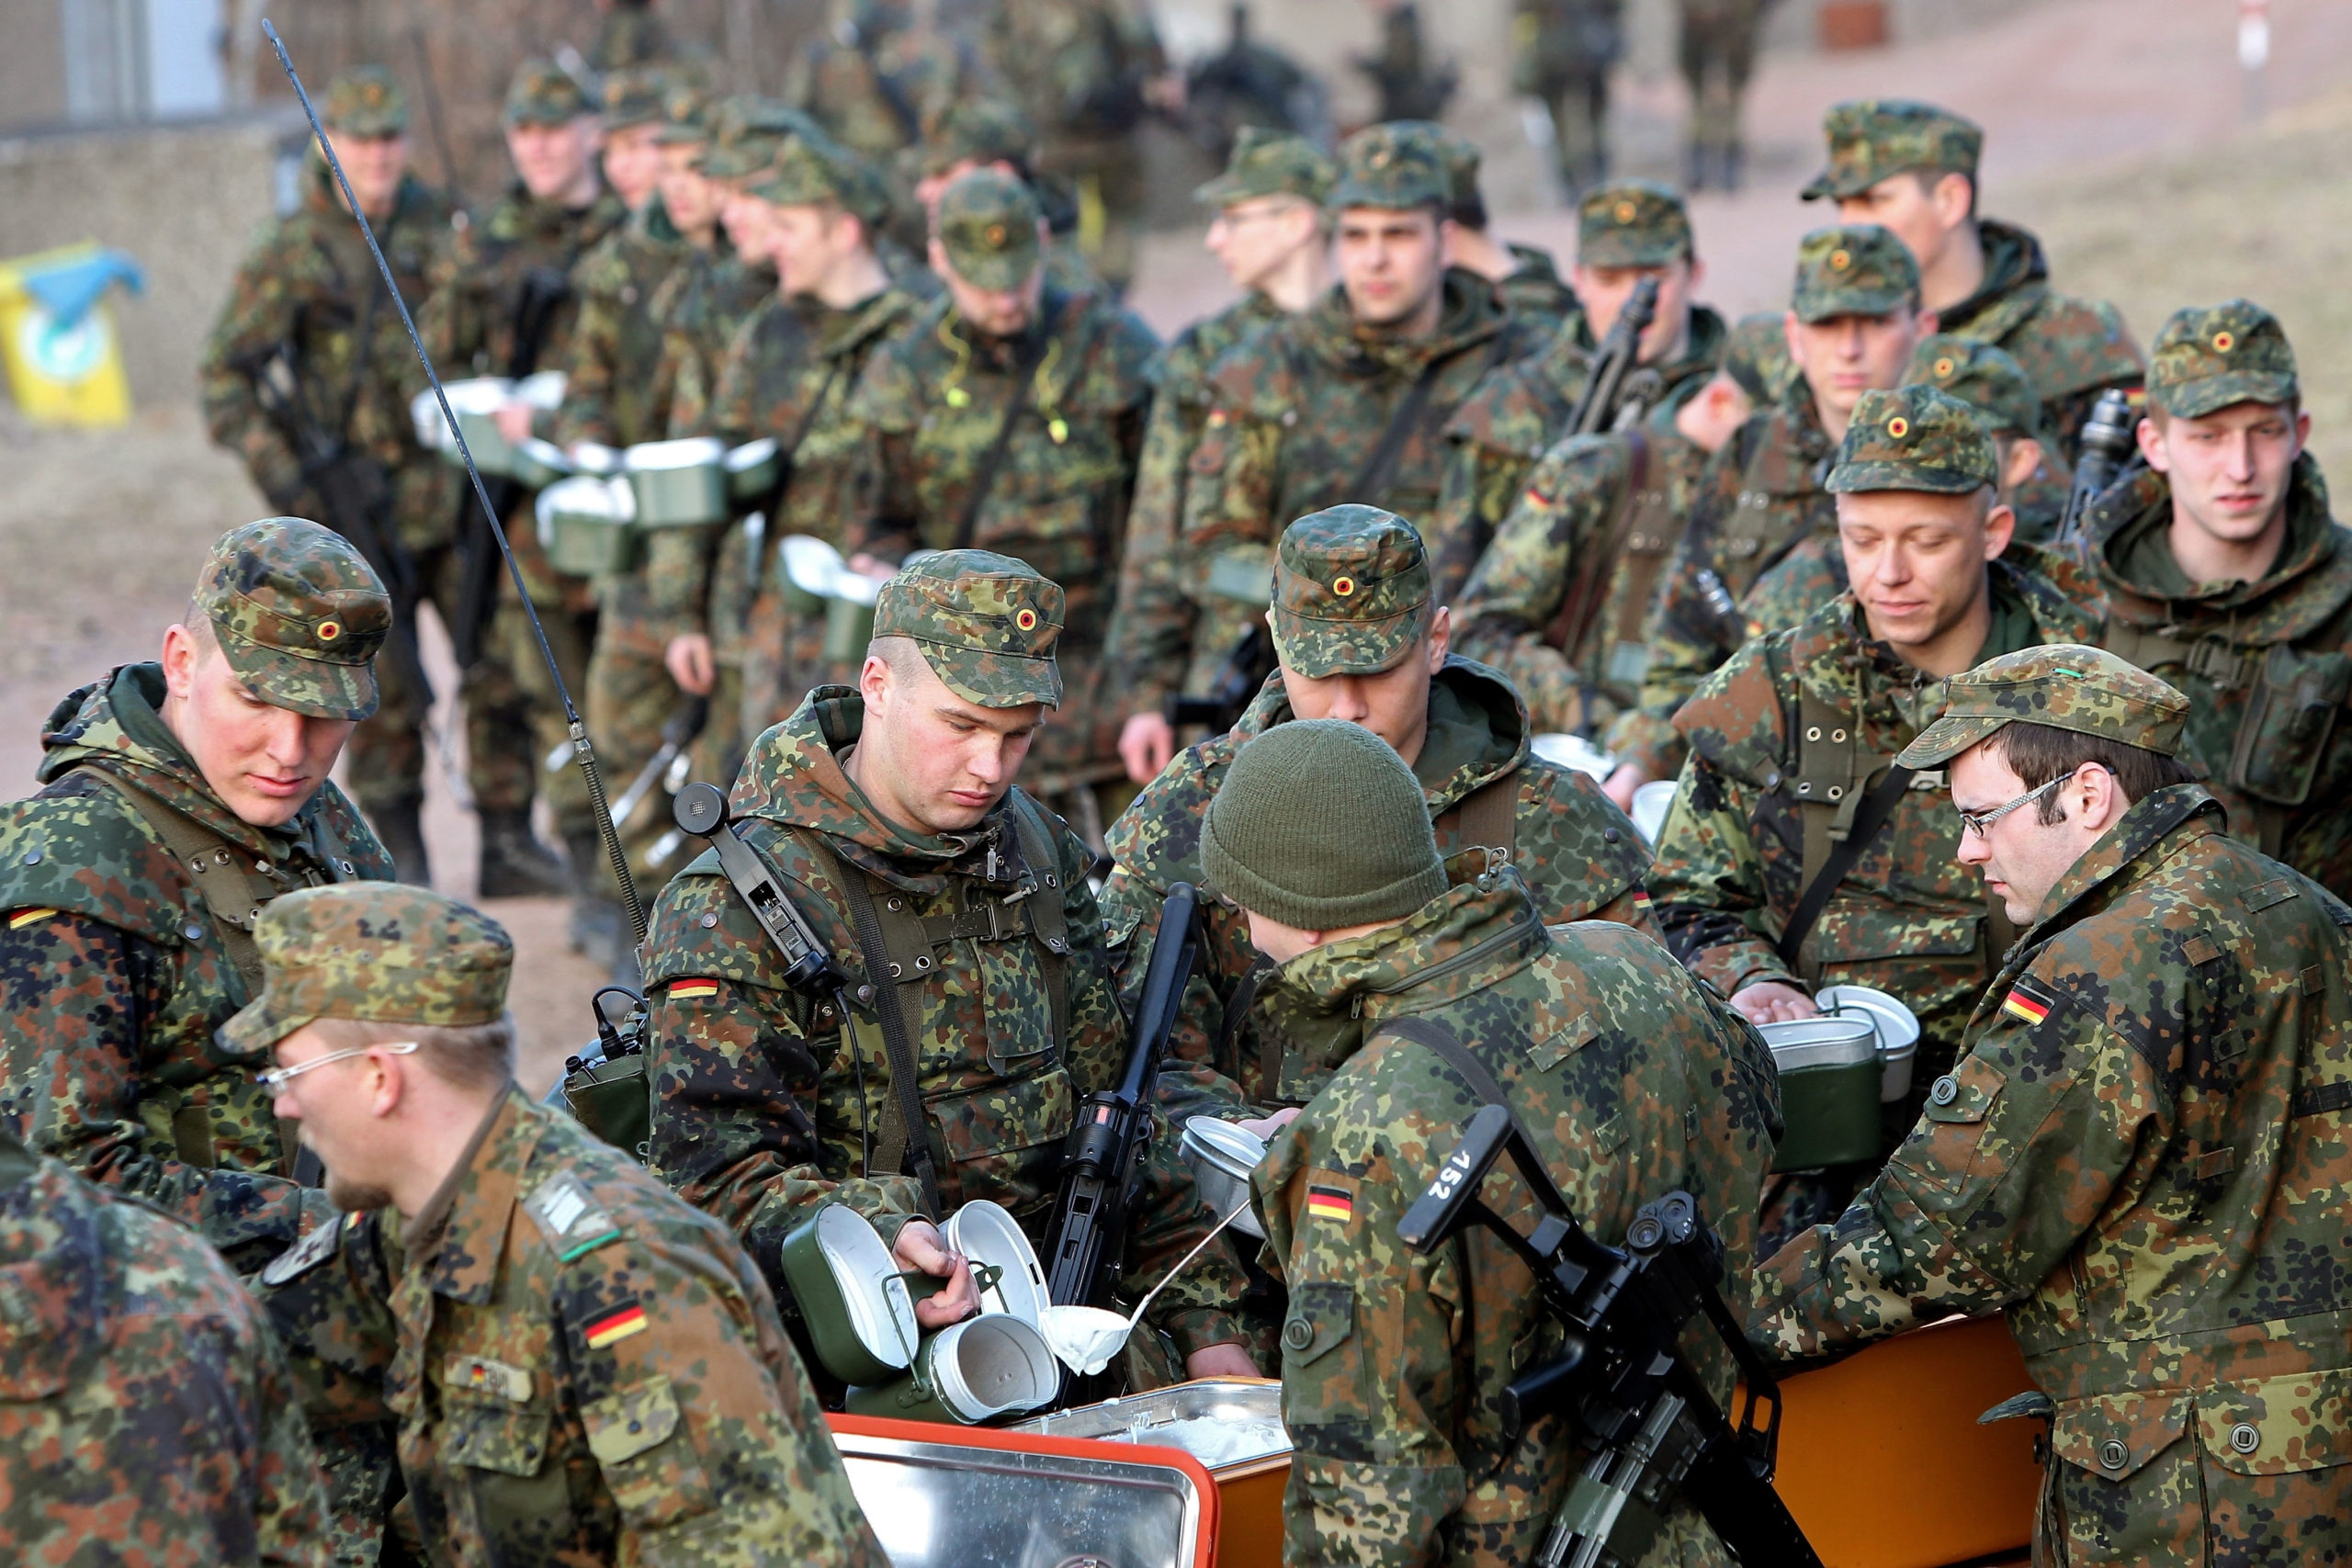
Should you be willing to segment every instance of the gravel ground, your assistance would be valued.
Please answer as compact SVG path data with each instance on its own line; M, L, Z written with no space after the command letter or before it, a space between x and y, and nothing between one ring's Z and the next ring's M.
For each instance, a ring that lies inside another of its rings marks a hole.
M2268 122L2245 131L2227 8L2204 0L2052 0L1974 35L1862 55L1770 59L1751 99L1752 185L1737 197L1702 196L1693 207L1711 299L1732 312L1778 304L1797 236L1826 216L1793 197L1818 162L1818 116L1829 101L1866 94L1933 96L1977 118L1987 127L1985 210L2037 228L2050 246L2060 287L2116 300L2144 344L2174 306L2248 294L2278 310L2297 342L2322 462L2352 457L2352 299L2337 285L2352 245L2352 94L2337 86L2352 50L2352 7L2327 0L2277 0ZM177 616L205 546L225 526L263 513L237 464L208 446L192 408L149 408L119 433L34 432L0 404L0 794L30 788L40 722L62 693L122 660L153 657L162 627ZM554 900L506 900L489 906L514 931L521 958L513 1002L524 1038L526 1083L543 1089L591 1031L586 999L600 976L562 944L562 907ZM1152 238L1136 304L1163 332L1222 303L1224 280L1188 232ZM1624 160L1633 171L1669 175L1679 85L1634 81L1620 96ZM445 891L470 895L474 827L438 773L430 782L427 831ZM1498 229L1573 254L1573 227L1557 212L1504 215ZM444 641L426 628L438 684L448 689Z

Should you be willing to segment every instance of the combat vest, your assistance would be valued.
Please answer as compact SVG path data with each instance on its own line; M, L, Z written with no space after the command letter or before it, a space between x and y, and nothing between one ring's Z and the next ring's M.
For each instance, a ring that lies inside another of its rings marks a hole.
M1780 407L1763 416L1743 462L1737 494L1729 513L1715 520L1713 561L1734 603L1795 546L1817 531L1835 529L1835 507L1825 483L1836 454L1815 412L1810 387L1801 377L1792 382Z
M1619 711L1634 706L1650 660L1646 626L1665 568L1682 532L1657 435L1637 428L1603 437L1617 448L1624 475L1599 548L1580 552L1575 577L1547 637L1581 673L1598 669L1596 685Z

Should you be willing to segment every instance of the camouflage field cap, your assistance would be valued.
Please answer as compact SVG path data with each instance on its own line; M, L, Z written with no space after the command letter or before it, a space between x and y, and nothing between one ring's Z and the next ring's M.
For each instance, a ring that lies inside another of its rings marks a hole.
M696 170L714 179L735 180L754 175L771 164L786 138L812 132L821 133L813 118L779 102L752 95L740 95L722 99L707 116L708 141L695 162Z
M1892 175L1907 171L1954 172L1976 177L1984 131L1974 123L1935 106L1911 100L1853 100L1834 106L1826 117L1825 130L1828 145L1828 165L1802 193L1804 200L1857 197Z
M646 69L615 70L605 76L602 83L601 122L604 130L614 131L665 120L667 83L661 72Z
M1431 616L1431 575L1424 541L1412 525L1391 512L1367 505L1346 503L1306 515L1289 525L1279 542L1270 620L1283 666L1306 678L1375 673L1396 665L1425 637Z
M674 78L664 83L662 108L662 125L655 140L663 144L685 145L706 141L710 134L707 122L711 107L707 94L692 80Z
M356 721L371 716L379 704L372 660L393 626L391 600L376 574L348 540L316 523L289 516L251 522L227 533L214 545L198 581L194 600L211 624L223 654L239 678L267 704L310 716Z
M404 134L411 121L404 94L390 72L381 65L362 65L339 74L329 85L321 107L323 123L353 137L376 138Z
M1937 333L1921 339L1905 373L1905 382L1930 385L1975 407L1995 434L2040 434L2041 404L2021 365L2007 353L1995 345L1950 334Z
M2183 419L2198 419L2236 403L2249 401L2278 405L2300 399L2296 361L2281 324L2266 309L2241 298L2210 308L2187 308L2174 313L2155 339L2146 379L2147 397L2168 414Z
M1801 321L1811 323L1845 316L1884 316L1918 304L1920 285L1917 263L1907 247L1887 229L1874 224L1836 226L1812 231L1802 240L1792 307Z
M1973 405L1928 385L1914 383L1894 390L1866 390L1856 406L1825 487L1832 494L1895 491L1962 495L1996 484L1998 467L1986 422Z
M1021 560L987 551L967 549L919 555L883 588L876 604L873 637L904 636L917 641L931 670L960 698L994 709L1036 703L1058 706L1064 691L1053 649L1064 622L1064 591Z
M978 97L954 103L925 130L917 155L920 175L935 178L964 164L1023 163L1033 155L1037 139L1034 125L1018 106L999 98Z
M1718 367L1738 384L1758 409L1776 403L1795 375L1795 367L1789 352L1783 313L1772 310L1743 317L1725 335Z
M993 169L977 169L958 178L940 197L934 226L951 266L959 277L979 289L1001 291L1022 288L1041 265L1040 208L1027 186L1013 176Z
M1426 147L1436 155L1446 174L1450 203L1458 214L1465 208L1485 209L1479 182L1483 158L1478 145L1463 133L1434 120L1406 119L1385 122L1401 141L1410 141Z
M867 160L829 138L796 136L786 139L767 168L749 179L743 187L748 195L778 206L837 204L872 227L889 216L891 198L882 175Z
M2167 756L2177 754L2190 704L2177 689L2106 651L2070 643L2041 646L1992 659L1946 682L1947 702L1942 715L1898 755L1898 764L1916 769L1939 767L2012 721L2026 721L2095 737Z
M1239 130L1225 173L1197 186L1193 196L1198 203L1224 207L1268 196L1291 195L1320 206L1329 194L1337 170L1331 159L1306 138L1247 125Z
M1601 186L1585 195L1578 205L1578 265L1598 267L1661 267L1693 254L1692 236L1687 208L1680 195L1665 185L1644 179L1625 179Z
M1334 211L1359 207L1402 210L1428 206L1450 209L1454 198L1452 176L1433 139L1408 124L1381 124L1367 128L1348 138L1339 148L1339 173L1326 204Z
M533 125L546 127L559 126L598 111L578 82L551 60L531 60L520 66L512 79L503 102L502 118L508 126Z
M262 994L222 1025L216 1037L225 1050L243 1056L258 1056L303 1026L322 1018L456 1028L494 1023L503 1015L514 953L511 937L498 923L468 905L424 888L401 884L363 882L297 890L265 906L254 928L265 976Z

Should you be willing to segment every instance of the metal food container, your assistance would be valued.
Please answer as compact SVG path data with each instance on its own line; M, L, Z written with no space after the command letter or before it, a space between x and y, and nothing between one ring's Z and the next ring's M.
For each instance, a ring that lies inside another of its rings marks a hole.
M725 467L726 448L716 437L695 437L633 446L625 452L624 468L635 494L638 523L644 527L692 526L720 521L727 515L728 478Z
M1201 1195L1211 1213L1220 1217L1250 1201L1250 1175L1268 1151L1266 1142L1237 1124L1209 1115L1187 1118L1180 1143L1180 1155L1193 1172ZM1232 1222L1232 1228L1262 1240L1266 1235L1255 1210L1246 1207Z
M873 577L843 568L835 577L826 605L826 631L823 655L830 663L848 663L860 660L870 643L879 592L888 579Z
M623 470L624 450L601 444L584 441L574 444L566 456L576 472L607 478L619 475Z
M890 1250L867 1219L843 1204L829 1202L786 1237L781 1247L782 1267L795 1303L820 1361L835 1376L851 1384L880 1384L906 1371L914 1359L919 1335L910 1295Z
M505 476L514 458L510 447L493 422L496 412L513 399L513 383L502 378L472 378L444 384L449 406L477 468L486 476ZM411 412L419 444L440 454L452 467L463 468L463 458L430 388L412 400Z
M607 575L627 570L635 561L639 537L633 525L633 502L626 482L583 476L560 479L538 492L536 506L540 541L551 566L559 571L585 576Z
M1216 1561L1220 1568L1279 1568L1283 1538L1282 1504L1292 1460L1292 1447L1281 1416L1281 1384L1267 1380L1208 1379L1059 1412L1015 1424L1009 1431L1053 1438L1171 1448L1189 1453L1207 1470L1216 1483L1219 1504Z
M1009 1313L983 1313L956 1323L923 1338L906 1374L884 1382L868 1379L846 1391L845 1407L854 1415L975 1426L1004 1415L1035 1409L1051 1401L1060 1388L1060 1365L1036 1325Z
M1678 786L1675 780L1655 780L1638 786L1634 794L1629 815L1646 844L1656 845L1672 805Z
M1779 1068L1784 1130L1772 1167L1775 1171L1808 1170L1873 1159L1878 1152L1881 1070L1875 1026L1866 1018L1821 1016L1758 1025Z
M1821 988L1814 998L1824 1013L1843 1017L1868 1018L1876 1028L1877 1053L1882 1070L1880 1099L1884 1104L1902 1100L1910 1091L1917 1043L1921 1032L1917 1017L1908 1007L1888 992L1857 985L1838 985Z
M893 1568L1200 1568L1215 1560L1209 1520L1216 1516L1216 1486L1181 1455L1099 1445L1079 1445L1006 1431L912 1427L852 1416L832 1417L833 1438L859 1504Z
M1615 769L1616 763L1612 755L1582 736L1560 732L1536 734L1529 743L1534 755L1555 765L1584 773L1597 782L1605 780Z
M1051 1296L1034 1246L1010 1212L990 1201L978 1200L963 1204L942 1227L949 1248L975 1264L980 1313L1009 1314L1035 1326Z
M760 502L774 487L780 470L779 447L774 437L763 437L729 450L724 459L728 494L736 501Z
M775 568L781 591L789 609L797 616L811 618L824 615L836 579L847 570L837 547L813 536L786 535L779 543Z
M536 490L544 488L578 471L572 460L554 444L537 437L530 437L513 445L510 476L526 488Z

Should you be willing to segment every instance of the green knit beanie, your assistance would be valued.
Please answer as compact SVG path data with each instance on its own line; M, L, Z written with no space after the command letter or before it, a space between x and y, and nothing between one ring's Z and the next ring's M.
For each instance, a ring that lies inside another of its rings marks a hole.
M1211 886L1242 908L1296 929L1319 931L1403 919L1445 892L1448 884L1420 784L1397 753L1371 731L1347 720L1286 721L1241 747L1209 807L1202 837L1203 863Z

